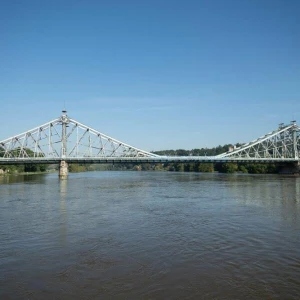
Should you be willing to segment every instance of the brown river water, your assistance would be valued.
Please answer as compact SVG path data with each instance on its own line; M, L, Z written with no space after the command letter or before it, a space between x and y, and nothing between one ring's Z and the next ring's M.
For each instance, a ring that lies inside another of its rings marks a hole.
M244 299L300 299L300 178L275 175L212 174L157 172L90 172L71 174L67 180L59 180L57 174L0 177L0 299Z

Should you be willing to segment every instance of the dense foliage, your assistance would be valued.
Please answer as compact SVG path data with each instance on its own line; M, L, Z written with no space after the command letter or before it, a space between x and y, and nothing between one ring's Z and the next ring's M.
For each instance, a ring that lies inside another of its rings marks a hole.
M152 171L162 171L185 172L209 172L232 173L238 172L245 173L260 174L273 173L277 173L278 169L276 165L272 164L253 164L221 163L175 163L153 164L148 163L146 164L119 164L114 166L106 169L117 170L129 170Z

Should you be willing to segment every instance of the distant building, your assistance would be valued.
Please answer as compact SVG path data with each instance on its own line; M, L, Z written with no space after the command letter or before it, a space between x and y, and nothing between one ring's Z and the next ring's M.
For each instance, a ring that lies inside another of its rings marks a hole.
M228 152L231 152L235 150L236 148L236 147L234 144L233 146L229 146Z

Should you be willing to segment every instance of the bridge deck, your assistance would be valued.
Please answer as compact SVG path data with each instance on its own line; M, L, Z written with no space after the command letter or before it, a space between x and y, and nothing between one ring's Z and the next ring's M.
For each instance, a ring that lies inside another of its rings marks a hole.
M232 158L224 157L198 156L162 156L160 157L153 157L123 158L118 157L104 158L95 157L67 158L0 158L0 164L7 165L11 164L15 165L20 164L56 164L61 162L62 160L68 163L93 164L93 163L100 164L115 164L120 163L124 164L129 163L192 163L214 163L237 162L268 163L298 162L300 161L299 159L289 158Z

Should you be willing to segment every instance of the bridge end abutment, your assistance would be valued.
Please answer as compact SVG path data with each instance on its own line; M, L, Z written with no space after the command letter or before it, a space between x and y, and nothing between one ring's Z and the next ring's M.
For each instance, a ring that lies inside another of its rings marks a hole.
M66 161L62 160L60 163L59 168L59 176L60 178L64 178L67 177L69 172L68 167L68 163Z

